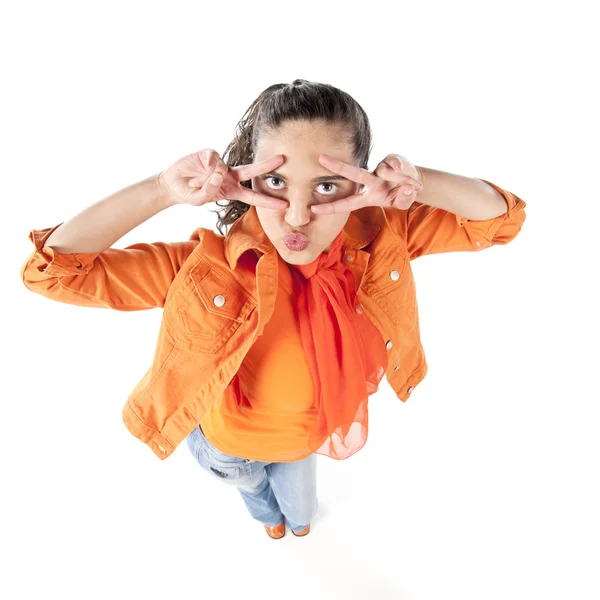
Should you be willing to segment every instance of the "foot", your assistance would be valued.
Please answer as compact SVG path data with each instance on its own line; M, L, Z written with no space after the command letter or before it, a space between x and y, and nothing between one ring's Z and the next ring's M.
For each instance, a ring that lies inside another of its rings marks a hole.
M267 533L271 538L276 539L282 538L285 534L285 521L282 521L279 525L275 526L271 526L265 525L265 529Z
M299 537L304 536L308 534L310 530L310 523L307 527L302 530L298 532L294 532L292 529L292 533L296 536Z

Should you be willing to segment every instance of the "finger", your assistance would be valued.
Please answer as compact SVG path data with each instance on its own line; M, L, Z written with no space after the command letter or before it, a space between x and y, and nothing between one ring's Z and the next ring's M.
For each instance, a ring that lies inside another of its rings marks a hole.
M220 157L219 153L214 150L210 150L206 153L207 157L203 163L204 170L207 172L213 172L220 161Z
M389 154L381 163L386 164L392 168L396 170L403 170L404 166L403 157L396 154Z
M228 165L219 157L216 164L211 164L207 169L206 175L204 173L203 179L205 180L210 177L213 173L219 173L223 178L226 176L229 169ZM196 183L196 185L202 185L202 177L194 177L193 179Z
M364 195L352 195L345 198L335 201L312 205L311 210L316 214L331 214L343 212L350 212L366 206Z
M188 185L190 187L201 187L203 184L202 180L199 178L193 178L189 180ZM212 173L211 174L207 176L210 177L210 176Z
M206 173L206 175L202 177L194 177L188 181L188 187L202 187L206 182L210 181L211 177L217 170L211 170ZM222 172L218 172L222 180L223 176ZM221 181L219 181L220 186Z
M226 176L229 169L229 166L217 155L217 163L213 164L215 160L211 160L211 164L207 165L207 173L202 177L192 177L188 182L189 187L198 187L202 186L204 181L209 178L214 173L220 173L224 177Z
M212 176L209 177L200 188L191 188L185 200L187 204L199 205L217 201L219 192L223 179L221 175L214 175L218 179L217 183L211 182Z
M389 159L386 159L381 161L375 170L380 167L385 167L393 169L395 171L400 171L400 172L404 169L404 165L401 160L397 160L393 161Z
M237 181L247 181L257 176L268 172L278 167L285 161L284 155L278 154L266 160L255 163L233 167L231 169L232 174Z
M244 186L239 186L236 192L235 199L238 199L245 203L257 206L279 210L283 209L288 207L288 202L280 199L267 196L254 191Z
M204 183L199 191L201 195L197 196L201 198L203 193L206 202L212 202L216 196L218 192L223 181L222 175L217 173L213 173Z
M215 168L215 172L220 173L224 178L229 170L229 166L224 162L220 156L217 164Z
M385 180L396 183L400 183L413 186L414 189L421 190L423 186L419 180L413 177L401 173L391 167L388 164L381 162L375 170L375 174Z
M321 154L319 157L319 162L326 168L334 173L339 174L353 181L366 185L373 184L378 179L372 173L364 169L349 164L337 159L333 158L326 154Z

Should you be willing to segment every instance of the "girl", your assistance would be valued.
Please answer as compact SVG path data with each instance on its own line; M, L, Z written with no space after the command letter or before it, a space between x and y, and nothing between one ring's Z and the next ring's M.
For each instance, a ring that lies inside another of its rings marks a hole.
M297 79L291 84L272 85L259 95L243 117L223 159L211 148L186 156L158 174L113 195L56 227L29 232L35 249L20 271L27 288L57 301L125 310L165 308L153 365L132 392L122 414L127 428L162 458L169 456L183 439L203 470L238 489L252 517L263 524L270 538L283 538L286 520L295 536L306 535L319 506L316 494L316 454L344 460L365 446L368 430L367 398L376 391L384 373L400 400L406 401L428 370L419 336L415 288L409 261L421 255L452 251L474 251L513 240L525 219L523 200L491 183L412 165L406 158L390 153L372 173L367 170L372 137L367 115L353 98L333 86ZM167 207L181 202L197 206L227 200L217 225L221 235L199 227L186 242L137 244L118 250L110 246L124 234Z

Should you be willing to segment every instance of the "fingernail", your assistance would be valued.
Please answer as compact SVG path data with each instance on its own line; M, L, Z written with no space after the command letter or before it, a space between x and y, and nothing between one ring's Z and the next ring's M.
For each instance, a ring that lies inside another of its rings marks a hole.
M210 183L214 185L218 185L221 181L221 175L217 173L214 173L210 180Z
M412 194L414 190L409 188L408 188L404 190L404 194L406 195L410 195Z

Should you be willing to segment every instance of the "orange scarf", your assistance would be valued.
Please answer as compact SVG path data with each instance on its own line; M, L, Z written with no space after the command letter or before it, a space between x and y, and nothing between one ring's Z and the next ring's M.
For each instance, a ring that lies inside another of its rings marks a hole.
M387 367L388 357L382 335L364 312L356 313L354 305L356 295L354 274L341 260L344 250L342 246L344 230L332 242L328 252L321 253L315 261L306 265L293 265L291 270L301 337L314 384L316 404L318 411L316 427L309 440L309 446L313 452L341 460L350 457L365 445L368 434L368 396L376 392Z

